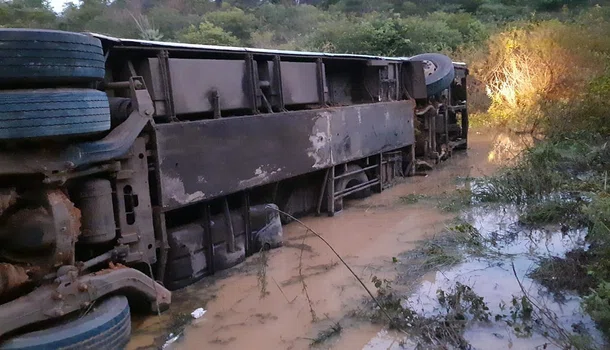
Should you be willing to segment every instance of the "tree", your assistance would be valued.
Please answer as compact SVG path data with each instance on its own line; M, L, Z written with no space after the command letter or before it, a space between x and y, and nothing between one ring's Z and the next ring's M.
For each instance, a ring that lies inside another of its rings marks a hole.
M57 19L55 14L52 10L48 1L42 0L15 0L13 1L0 2L0 22L4 27L25 28L45 28L52 29L57 27Z
M180 32L194 24L199 24L202 20L201 16L193 14L188 15L182 14L176 9L167 7L154 7L148 12L147 16L151 24L163 34L165 40L176 40Z
M241 9L234 7L230 7L222 10L208 13L204 17L206 21L217 27L221 28L228 33L229 33L238 39L243 43L248 44L251 38L251 33L256 30L256 17L250 13L246 13Z
M73 4L69 3L64 10L62 14L62 18L61 29L71 31L82 31L86 30L88 24L98 17L101 17L107 10L110 4L109 0L80 0L80 4L77 6Z
M239 39L229 33L225 32L222 28L216 26L209 22L205 21L196 26L192 25L179 37L182 42L197 44L217 45L236 46L240 44Z

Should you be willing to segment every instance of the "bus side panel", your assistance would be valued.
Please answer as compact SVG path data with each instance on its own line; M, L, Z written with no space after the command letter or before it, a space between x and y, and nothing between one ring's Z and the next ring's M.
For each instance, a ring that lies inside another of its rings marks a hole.
M413 104L408 101L369 104L365 105L301 111L242 117L163 124L155 125L158 155L160 163L157 167L161 184L161 205L166 211L204 200L226 195L250 188L290 178L351 160L412 144L414 139L413 124Z
M414 144L414 104L410 101L395 102L359 105L341 109L338 113L334 113L331 119L332 143L332 157L333 165L340 164Z

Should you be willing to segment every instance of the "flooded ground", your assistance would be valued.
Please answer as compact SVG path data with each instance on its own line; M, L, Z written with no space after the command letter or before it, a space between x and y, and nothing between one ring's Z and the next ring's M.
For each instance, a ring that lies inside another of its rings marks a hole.
M160 317L134 318L134 332L128 349L234 349L238 348L307 349L321 332L338 323L341 327L340 334L327 342L320 343L317 348L356 349L378 349L409 348L409 339L351 315L367 296L366 292L326 245L296 222L284 227L285 245L279 249L249 258L244 264L175 293L171 310ZM373 276L390 280L401 280L403 254L418 247L421 241L431 239L455 222L456 214L440 210L437 205L425 201L406 204L404 198L415 196L443 197L464 184L458 180L492 174L508 151L511 157L519 148L505 138L489 133L473 133L469 141L469 151L455 153L453 158L441 165L424 177L413 177L387 191L364 200L350 203L343 212L335 217L309 217L302 221L327 240L371 290L376 291L371 280ZM557 230L527 231L516 225L517 214L505 209L475 208L462 213L461 217L480 231L489 249L502 257L473 257L460 264L426 274L418 283L413 295L403 301L422 314L436 313L436 290L452 288L457 281L470 286L488 302L493 313L503 312L499 305L508 304L521 288L513 271L513 265L522 285L556 314L561 324L569 328L574 324L581 324L588 330L592 324L579 310L579 299L568 294L561 305L526 276L539 257L545 255L560 255L579 243L582 233L574 232L566 235ZM493 325L470 328L464 336L478 349L497 348L531 348L548 343L542 335L525 338L517 338L508 326ZM193 320L189 313L201 306L207 311L203 317ZM180 327L187 319L189 324L186 328ZM600 337L592 330L595 340Z
M477 247L486 253L480 255L466 254L464 261L453 266L429 273L410 297L403 300L404 305L425 317L439 313L438 290L449 291L458 283L469 286L478 295L483 297L493 318L497 315L509 315L514 296L520 303L522 295L527 295L535 306L535 313L540 308L551 317L540 317L545 324L537 324L532 318L530 334L525 335L503 321L480 324L467 329L464 336L473 349L565 349L552 337L561 337L551 333L565 330L586 336L591 349L603 349L603 337L589 317L582 312L578 295L566 292L556 294L531 279L529 275L539 264L542 259L550 257L564 257L567 252L585 245L585 230L563 231L558 227L532 229L519 224L519 216L516 210L510 207L475 208L468 210L461 217L472 225L481 236L484 247ZM416 344L399 334L382 330L363 349L415 349Z

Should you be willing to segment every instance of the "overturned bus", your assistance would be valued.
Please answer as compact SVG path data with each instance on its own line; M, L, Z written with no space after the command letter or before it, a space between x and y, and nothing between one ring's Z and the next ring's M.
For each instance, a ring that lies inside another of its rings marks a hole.
M130 305L144 305L154 312L161 312L171 304L171 293L219 270L230 268L260 250L282 245L282 224L301 215L341 212L344 200L382 191L400 178L414 173L417 158L440 162L455 149L466 148L468 125L466 85L467 67L437 53L401 58L193 45L114 38L101 35L42 30L0 29L0 332L2 349L77 348L111 349L124 347L130 336Z

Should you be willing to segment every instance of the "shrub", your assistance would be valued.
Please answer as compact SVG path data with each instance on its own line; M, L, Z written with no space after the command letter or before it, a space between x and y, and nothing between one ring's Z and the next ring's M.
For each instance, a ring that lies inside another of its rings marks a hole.
M228 33L235 37L244 44L248 44L251 39L251 33L256 30L256 23L257 21L254 15L247 13L240 9L235 7L228 7L230 8L225 8L220 11L215 11L207 13L204 17L206 21Z
M216 45L235 46L240 44L239 39L229 33L225 32L222 28L216 26L210 22L204 21L197 26L191 25L185 32L180 35L180 40L187 43L198 44Z

